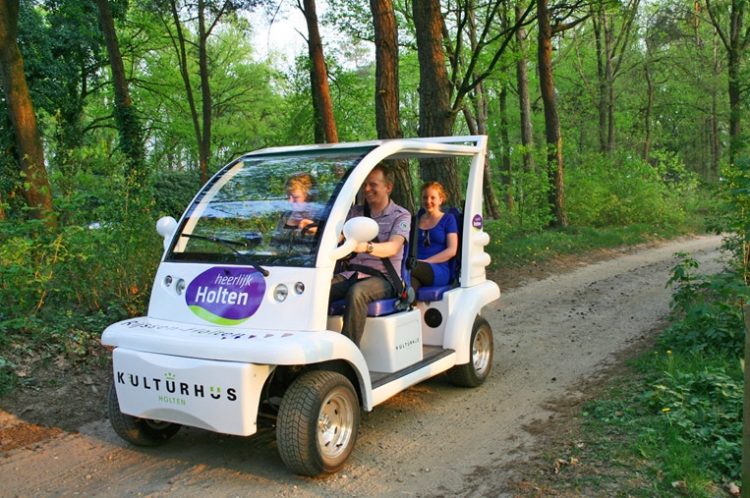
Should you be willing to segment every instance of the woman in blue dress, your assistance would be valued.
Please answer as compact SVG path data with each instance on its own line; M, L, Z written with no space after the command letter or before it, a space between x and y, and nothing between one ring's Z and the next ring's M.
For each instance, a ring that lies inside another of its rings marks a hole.
M447 197L444 187L438 182L427 182L421 188L421 200L424 211L418 218L417 262L411 273L411 283L416 292L421 286L439 286L448 285L452 278L450 260L456 255L458 246L458 231L456 218L443 212L442 207Z

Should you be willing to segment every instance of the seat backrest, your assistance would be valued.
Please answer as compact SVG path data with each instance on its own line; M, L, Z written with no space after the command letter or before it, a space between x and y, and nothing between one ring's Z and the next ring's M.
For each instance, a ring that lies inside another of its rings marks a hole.
M460 273L463 233L463 215L459 209L454 207L451 207L446 210L446 215L452 215L456 219L457 227L458 245L456 255L452 258L450 267L451 269L451 278L450 280L453 285L457 285L459 279Z

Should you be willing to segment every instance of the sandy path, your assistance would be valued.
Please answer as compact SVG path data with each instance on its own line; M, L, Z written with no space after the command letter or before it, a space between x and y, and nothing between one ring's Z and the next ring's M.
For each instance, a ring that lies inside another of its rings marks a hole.
M273 433L268 431L251 438L229 437L192 429L183 430L167 445L154 449L134 448L119 440L105 420L86 425L78 434L63 434L32 446L7 452L0 459L0 496L80 495L85 496L415 496L501 496L508 471L503 470L505 463L524 458L525 448L534 441L532 426L552 416L543 407L548 400L577 394L576 387L612 362L615 354L644 337L661 323L668 310L670 291L664 287L678 251L689 252L701 262L704 271L719 270L719 237L702 237L672 242L580 268L565 274L530 283L506 293L485 314L494 331L496 348L494 370L488 383L476 390L457 389L440 378L418 385L364 415L359 440L347 467L339 474L314 480L288 474L277 455Z

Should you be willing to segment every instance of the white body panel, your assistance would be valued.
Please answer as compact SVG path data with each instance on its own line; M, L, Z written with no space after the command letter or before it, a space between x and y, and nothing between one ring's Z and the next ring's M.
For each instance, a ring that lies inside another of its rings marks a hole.
M455 305L448 316L443 344L444 349L453 349L456 353L456 364L464 364L470 362L471 344L470 339L473 325L476 317L481 314L483 306L492 302L500 297L499 287L493 281L486 281L468 289L460 289L455 298Z
M258 404L261 388L273 367L248 363L224 362L143 353L117 348L113 354L113 366L115 383L121 412L141 418L154 419L189 425L223 433L247 436L255 433Z
M417 310L413 310L383 317L373 318L368 318L360 346L363 355L370 371L378 372L393 373L405 368L422 360L421 321L421 313Z
M455 365L455 354L451 354L435 362L431 363L420 369L398 378L373 390L373 404L376 405L384 402L404 390L412 386L446 371Z
M308 331L325 330L326 326L328 297L332 272L328 272L318 268L302 268L276 267L265 279L266 292L258 309L246 322L224 327L241 328L250 326L255 329ZM187 263L162 262L158 269L152 289L148 314L150 318L202 325L208 323L190 310L186 303L185 292L177 294L175 281L182 279L189 285L197 276L214 267L233 267L241 270L245 267L249 273L253 268L234 265L222 265ZM283 302L277 302L273 297L273 289L280 284L286 285L289 291L288 296ZM293 290L296 282L303 282L306 291L300 295ZM171 276L173 281L171 285L165 285L166 276Z
M205 359L266 365L308 365L330 360L342 360L352 365L362 386L371 386L369 372L362 353L351 341L339 333L325 330L312 332L282 331L224 327L208 325L199 326L171 321L142 317L116 323L108 327L103 333L102 340L103 345L139 352L156 353L168 363L170 355L191 359ZM363 406L372 408L371 389L363 390Z

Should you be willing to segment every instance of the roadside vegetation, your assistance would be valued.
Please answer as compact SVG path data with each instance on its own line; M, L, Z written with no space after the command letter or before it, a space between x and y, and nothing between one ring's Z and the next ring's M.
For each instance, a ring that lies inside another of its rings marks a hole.
M53 176L53 185L74 184L58 207L63 224L50 231L41 219L0 223L0 301L5 304L0 314L0 395L18 386L34 386L35 380L29 364L76 368L101 368L103 350L98 342L102 331L110 323L146 312L154 272L161 255L162 243L153 226L159 216L179 213L194 195L195 186L180 175L165 175L148 194L129 199L117 193L127 189L127 177L110 179L119 188L111 189L82 175L73 179ZM680 163L672 163L670 168L641 164L642 174L633 188L632 167L615 174L604 167L605 161L570 171L571 185L577 185L581 176L600 193L596 197L572 187L569 202L571 217L569 228L547 229L550 214L543 202L520 204L513 210L505 210L499 219L486 222L492 241L488 249L493 262L489 270L544 261L551 257L660 240L699 231L706 213L711 210L711 187L699 184L697 175L688 173ZM532 198L544 199L546 184L530 182L516 185ZM613 219L599 199L604 197L611 205L631 206ZM669 171L680 169L680 181Z
M613 376L604 392L581 407L573 432L546 449L541 464L542 472L530 472L520 486L531 495L542 496L569 493L591 496L677 496L708 497L738 495L741 482L744 326L742 308L750 299L748 255L750 250L748 210L750 206L750 163L742 163L728 175L721 192L722 205L713 223L714 229L727 233L724 245L730 258L723 272L705 276L695 260L683 254L668 283L674 290L670 324L657 337L653 348L631 361L627 373Z

